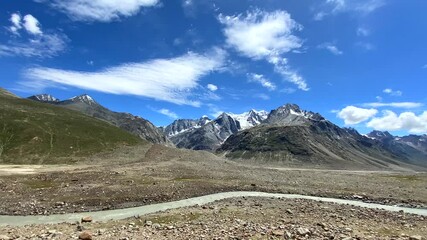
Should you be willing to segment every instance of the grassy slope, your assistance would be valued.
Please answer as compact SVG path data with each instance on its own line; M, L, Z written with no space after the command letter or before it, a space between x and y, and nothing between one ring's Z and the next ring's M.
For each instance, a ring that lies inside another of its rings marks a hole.
M77 112L59 107L24 99L16 98L2 90L0 94L0 163L34 164L37 163L68 163L76 161L86 156L105 151L110 151L121 146L135 145L143 142L140 139L116 127L104 122Z

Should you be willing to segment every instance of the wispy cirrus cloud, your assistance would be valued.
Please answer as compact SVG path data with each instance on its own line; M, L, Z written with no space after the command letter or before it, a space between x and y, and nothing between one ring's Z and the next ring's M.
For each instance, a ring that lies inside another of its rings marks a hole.
M342 55L343 53L343 51L339 50L337 46L335 44L327 42L323 43L319 45L318 44L318 48L327 50L331 53L335 55Z
M402 91L398 90L394 90L390 88L387 88L383 90L383 93L390 94L388 95L395 96L402 96L403 92L402 94Z
M188 53L182 56L168 59L158 59L137 63L130 63L91 72L69 70L39 67L31 68L25 71L24 76L29 79L19 84L30 87L34 84L41 84L45 87L70 86L78 88L114 94L135 95L173 103L180 105L189 105L197 107L201 105L200 99L194 98L201 93L195 93L195 89L202 89L198 83L201 78L222 67L225 57L225 52L220 49L216 49L204 54Z
M255 82L260 84L264 87L271 91L275 90L276 89L276 85L265 77L265 76L261 74L251 73L249 74L247 74L249 82Z
M267 12L256 9L243 14L228 16L220 14L218 18L220 22L224 27L223 31L226 38L226 42L228 46L234 49L242 55L255 60L265 60L274 66L274 71L282 75L284 79L297 85L299 89L306 91L310 90L304 78L296 71L289 66L287 58L284 57L284 54L302 47L302 40L293 34L296 32L302 30L302 26L292 19L289 13L285 11L281 11Z
M160 0L122 0L118 1L110 0L69 0L65 1L61 0L37 0L35 1L45 3L52 7L64 13L73 20L78 21L93 21L108 22L120 19L122 17L127 17L135 15L144 7L153 7L159 4Z
M319 7L319 11L314 15L314 19L319 21L330 15L335 15L340 13L349 12L353 12L365 15L370 13L386 5L386 0L325 0Z
M404 108L408 109L412 108L416 108L424 106L424 104L423 103L415 102L392 102L388 103L380 102L373 102L371 103L366 103L362 104L362 106L367 107L372 107L376 108L383 107Z
M172 119L177 119L180 117L177 114L172 111L168 109L162 108L163 109L158 109L155 111L166 116Z

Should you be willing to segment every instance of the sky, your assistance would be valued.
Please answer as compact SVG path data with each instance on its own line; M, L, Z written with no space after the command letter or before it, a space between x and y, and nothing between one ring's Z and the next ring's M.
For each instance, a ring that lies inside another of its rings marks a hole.
M101 104L114 111L127 112L146 118L158 126L166 125L178 118L196 118L207 115L213 118L222 112L241 113L252 109L269 111L287 103L296 103L303 109L318 112L338 126L354 128L364 134L375 129L399 135L427 133L427 15L427 0L249 0L245 1L215 0L66 0L29 0L25 1L1 1L0 7L0 86L24 98L34 94L48 93L62 100L81 94L88 94Z

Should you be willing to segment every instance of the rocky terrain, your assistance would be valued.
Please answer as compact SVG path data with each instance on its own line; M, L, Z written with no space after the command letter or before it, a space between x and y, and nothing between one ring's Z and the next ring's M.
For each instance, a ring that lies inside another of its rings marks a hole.
M426 191L427 174L410 172L375 172L355 170L339 171L316 169L290 169L242 164L220 158L203 151L194 152L189 150L168 148L160 145L152 145L135 150L135 148L125 148L115 152L98 155L69 168L60 168L56 171L53 167L33 169L32 174L13 174L19 170L19 166L12 166L8 169L0 169L0 214L25 215L32 215L88 211L138 206L228 191L256 191L300 194L361 200L371 202L414 207L427 206Z
M53 104L73 110L81 112L87 115L107 122L143 139L155 143L173 146L173 145L152 123L145 119L128 113L121 113L112 111L102 106L91 97L85 94L71 98L67 100L61 101L51 95L45 94L30 96L29 99L45 103Z
M342 240L363 239L387 239L424 240L423 236L427 236L427 219L421 216L376 210L304 200L271 199L267 198L236 198L216 202L206 205L173 210L166 212L134 217L126 220L103 222L92 222L89 215L74 224L36 225L21 227L5 227L1 229L0 239L124 239L283 239L338 239Z

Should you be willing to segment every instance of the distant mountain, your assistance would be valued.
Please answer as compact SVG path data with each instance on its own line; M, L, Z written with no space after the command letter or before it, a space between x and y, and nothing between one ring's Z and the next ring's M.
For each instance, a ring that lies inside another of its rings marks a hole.
M230 158L249 159L260 162L285 162L292 164L332 165L339 168L352 165L360 167L376 167L378 168L406 166L405 162L401 160L399 156L394 153L389 151L376 141L360 134L355 129L341 128L327 120L319 114L308 111L302 110L296 104L286 104L270 112L267 119L257 126L236 133L230 136L217 151Z
M0 88L0 163L19 164L33 164L72 163L86 158L97 153L107 152L123 146L130 146L140 144L145 142L135 136L108 123L68 109L34 101L19 98Z
M56 98L51 95L47 94L38 94L40 95L35 95L28 98L29 99L41 102L48 103L58 103L59 101L60 100Z
M192 129L199 128L205 125L211 121L207 116L200 117L202 118L196 120L192 119L179 119L174 121L174 122L167 126L163 128L162 129L166 136L171 137Z
M43 94L30 97L28 98L37 101L53 104L77 111L81 112L89 116L97 118L105 121L143 139L147 140L153 143L162 144L171 146L173 145L152 123L145 119L128 113L120 113L112 111L104 107L95 101L93 98L86 94L80 95L67 100L61 101L47 94ZM51 99L53 101L47 101L47 99Z
M243 129L246 129L260 124L267 116L267 112L252 110L251 111L240 114L223 113L214 120L211 120L205 116L196 120L182 119L174 121L173 123L163 128L164 132L177 147L198 150L205 150L212 151L216 149L231 135Z
M242 129L247 129L258 125L267 118L268 114L269 113L263 110L259 111L257 111L253 109L248 112L247 112L240 114L229 114L230 116L240 123L241 130Z
M396 155L403 159L407 162L414 164L419 164L427 166L427 136L425 135L420 136L416 135L412 135L400 137L394 136L387 132L377 131L373 131L366 135L370 138L377 140L381 146Z

